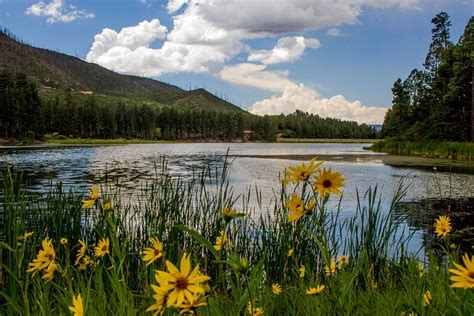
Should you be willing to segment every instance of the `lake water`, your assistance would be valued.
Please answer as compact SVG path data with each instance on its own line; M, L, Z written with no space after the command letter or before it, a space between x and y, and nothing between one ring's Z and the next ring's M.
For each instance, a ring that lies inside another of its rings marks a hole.
M229 171L229 182L233 186L235 194L242 194L255 185L261 191L264 204L273 197L273 190L278 191L280 187L279 181L280 173L287 167L300 164L299 160L284 158L290 156L330 156L332 160L325 162L325 166L341 172L347 180L341 205L342 217L353 215L357 204L356 189L363 193L371 186L377 185L383 199L383 207L387 209L400 180L410 186L404 201L416 201L430 199L457 199L473 197L474 187L474 175L455 173L448 173L385 165L381 158L383 154L367 151L362 148L367 144L293 144L271 143L170 143L166 144L141 144L110 146L82 147L63 147L28 149L0 149L0 161L6 161L17 169L24 171L31 183L30 190L41 192L52 182L62 181L66 187L71 187L85 191L93 183L102 183L105 175L117 185L121 187L121 192L127 193L154 179L157 174L157 166L165 156L171 173L185 177L209 164L221 169L228 151ZM421 239L421 231L419 227L407 227L417 231L417 238ZM261 212L267 211L264 206ZM357 158L364 155L363 159Z

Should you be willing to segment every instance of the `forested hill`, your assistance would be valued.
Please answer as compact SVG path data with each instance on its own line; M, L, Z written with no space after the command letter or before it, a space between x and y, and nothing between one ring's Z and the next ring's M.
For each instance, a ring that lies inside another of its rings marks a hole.
M16 40L15 36L3 29L0 33L0 70L8 70L12 73L23 73L37 82L38 86L45 88L68 90L86 93L92 93L124 98L154 101L161 104L178 107L184 110L186 107L203 110L218 110L243 112L242 109L201 89L186 91L176 86L147 78L119 74L95 64L86 62L78 58L46 49L39 48L28 45Z

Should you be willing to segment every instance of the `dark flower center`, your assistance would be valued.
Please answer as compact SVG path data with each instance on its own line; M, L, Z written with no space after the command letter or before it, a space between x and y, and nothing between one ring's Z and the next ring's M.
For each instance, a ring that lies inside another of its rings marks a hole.
M332 183L331 181L326 179L327 180L324 180L322 184L323 184L323 187L327 188L331 187Z
M474 271L469 271L468 273L468 277L471 279L474 279Z
M156 256L160 254L160 250L158 249L154 249L154 255Z
M102 246L101 250L105 252L106 250L107 252L107 246L105 245L103 246Z
M188 281L186 277L181 277L177 279L176 288L177 286L178 290L184 290L186 289L188 285Z

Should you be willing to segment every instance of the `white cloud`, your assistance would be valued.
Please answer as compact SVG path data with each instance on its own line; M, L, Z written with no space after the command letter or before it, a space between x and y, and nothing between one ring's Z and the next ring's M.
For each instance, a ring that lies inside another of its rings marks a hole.
M280 96L273 96L267 99L254 103L250 109L251 113L259 115L271 114L275 115L292 113L298 110L310 113L317 114L322 117L330 117L354 121L361 123L379 123L383 122L384 116L387 109L380 107L371 107L365 106L359 101L349 101L344 97L340 95L334 96L330 98L323 98L314 90L302 84L297 85L292 85L287 87Z
M250 63L244 63L224 67L220 74L220 78L227 81L241 85L245 85L275 92L283 92L288 87L297 85L287 78L288 74L288 71L267 71L265 65L254 64Z
M345 36L339 28L331 28L327 30L327 35L330 36L336 37Z
M167 10L169 14L172 14L179 10L181 7L189 2L189 0L169 0L167 6Z
M59 22L68 23L80 19L90 19L95 17L95 15L84 10L79 10L73 5L66 6L63 0L54 0L46 4L41 1L28 7L25 12L27 15L40 16L47 17L47 23L54 23Z
M137 48L117 43L112 46L107 36L122 33L105 28L96 38L86 59L116 71L141 75L156 76L171 72L203 72L218 73L227 62L240 53L252 50L244 44L244 40L273 36L283 36L290 32L301 32L322 27L334 27L341 24L356 23L364 5L383 7L398 5L403 6L416 0L348 0L340 1L318 0L188 0L168 0L167 9L170 14L176 14L173 18L173 26L161 48L150 48L151 42L146 42ZM302 55L306 47L318 47L320 42L315 39L305 39L301 43L301 36L290 38L283 37L271 51L257 51L251 54L250 61L260 61L268 64L280 62L294 61ZM140 27L125 28L130 29L143 37Z
M271 50L258 50L251 53L248 58L248 61L258 61L264 64L272 64L288 62L292 62L298 59L302 56L304 52L306 47L315 48L319 48L320 44L319 40L311 38L305 38L301 36L296 36L294 37L284 37L279 39L276 46Z

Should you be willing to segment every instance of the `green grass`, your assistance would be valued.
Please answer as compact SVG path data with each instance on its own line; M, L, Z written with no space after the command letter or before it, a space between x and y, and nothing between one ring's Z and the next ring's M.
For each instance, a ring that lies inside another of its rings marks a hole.
M112 191L113 183L102 183L100 195L92 209L82 209L83 192L66 191L60 183L41 195L28 193L20 176L5 171L3 181L1 240L0 314L15 315L54 315L67 314L74 295L81 294L84 299L85 315L146 315L146 309L154 303L152 285L156 283L154 270L165 270L165 258L176 265L184 252L191 254L192 266L199 264L201 272L210 276L207 305L196 309L199 315L245 315L249 300L256 307L262 307L267 315L340 315L351 314L399 315L403 312L413 311L421 315L469 315L474 313L474 294L472 289L456 289L449 286L447 270L453 261L460 262L460 253L449 248L449 238L437 241L446 250L427 256L415 257L407 252L409 237L403 238L396 233L402 222L394 216L394 205L403 197L405 190L403 186L395 193L389 210L382 211L380 198L376 187L358 195L359 201L355 215L347 220L340 220L338 210L327 209L327 201L338 196L322 197L313 192L308 181L276 188L273 201L262 201L257 190L247 192L244 196L236 195L226 179L227 168L206 167L186 180L171 175L164 162L156 167L158 176L156 180L137 189L133 197L121 197L120 192ZM41 279L43 271L34 275L26 271L40 248L41 241L47 237L51 239L55 248L58 267L53 280L46 282ZM293 192L306 200L315 199L319 202L311 214L305 215L298 222L289 223L286 202ZM150 246L149 237L158 237L164 244L164 257L147 266L141 259L143 249ZM74 265L79 239L84 240L95 263L83 271ZM349 255L349 264L338 267L333 275L325 275L325 266L340 254ZM102 237L110 239L110 254L97 258L90 251ZM224 220L221 211L225 205L234 208L243 215L229 221ZM212 247L221 229L225 231L229 239L220 252ZM326 287L320 296L308 296L304 291L319 284ZM276 297L270 290L272 284L278 282L282 287L282 293ZM428 306L423 306L423 295L428 289L434 297ZM256 193L259 206L250 208L247 197ZM18 238L31 230L34 235L25 241ZM164 315L177 315L178 309L167 308ZM302 264L306 267L306 275L301 279L298 271ZM239 264L239 258L248 258L248 269ZM113 211L106 211L103 205L112 200ZM425 267L425 274L420 275L419 263ZM60 244L60 238L68 238L68 244ZM293 256L287 257L289 248L294 249ZM438 260L442 254L446 260Z
M373 144L369 149L376 151L385 152L396 155L420 156L428 158L438 158L454 160L471 161L474 159L474 142L459 142L437 141L400 141L389 139L384 140Z
M349 139L333 138L335 139L327 138L279 138L278 137L277 142L288 143L374 143L378 141L377 139Z

